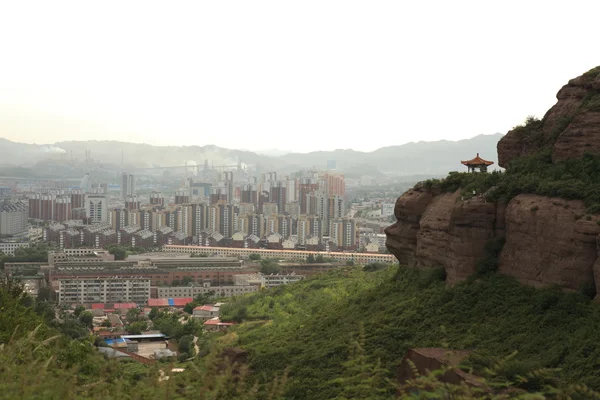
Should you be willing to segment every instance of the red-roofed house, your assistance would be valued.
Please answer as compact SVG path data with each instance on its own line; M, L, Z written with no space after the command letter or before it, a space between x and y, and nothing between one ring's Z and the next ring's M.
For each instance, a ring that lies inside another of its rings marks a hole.
M214 330L218 331L223 330L230 326L234 325L234 323L222 322L221 321L219 317L214 317L204 322L203 326L208 330Z
M203 319L207 319L220 316L219 315L219 313L220 307L219 307L212 305L205 305L201 306L197 306L197 307L193 309L193 317L196 318Z

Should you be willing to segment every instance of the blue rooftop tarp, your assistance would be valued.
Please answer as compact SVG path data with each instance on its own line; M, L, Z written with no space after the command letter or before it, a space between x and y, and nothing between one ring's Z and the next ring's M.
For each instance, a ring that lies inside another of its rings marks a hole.
M168 301L169 306L174 306L175 304L174 300L173 298L169 298Z
M119 338L115 339L106 339L104 340L106 344L110 346L114 344L125 343L126 343L126 340L123 338Z

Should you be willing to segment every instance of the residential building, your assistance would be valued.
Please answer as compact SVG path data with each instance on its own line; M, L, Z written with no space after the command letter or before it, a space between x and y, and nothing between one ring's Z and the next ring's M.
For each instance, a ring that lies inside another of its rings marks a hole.
M152 192L150 195L150 204L153 205L160 206L164 206L165 204L165 200L163 195L162 192Z
M193 315L192 313L193 318L207 320L219 316L220 307L211 304L207 304L209 305L198 306L193 309Z
M274 258L299 261L305 261L310 254L314 257L320 255L343 262L348 261L353 261L357 264L366 264L374 262L394 263L398 262L392 254L381 254L350 252L328 252L305 250L280 250L253 248L204 247L200 246L185 246L165 245L164 251L176 253L191 254L191 253L202 254L206 254L216 258L221 257L237 257L247 259L250 254L257 254L265 258Z
M303 275L296 275L295 273L285 274L275 274L267 275L258 273L260 274L255 274L235 275L234 278L236 285L246 286L251 285L257 285L265 288L269 288L292 283L297 282L305 278Z
M121 190L121 197L126 200L127 196L130 196L135 195L136 193L135 179L134 175L130 174L124 172L122 175Z
M108 222L108 209L106 196L102 195L97 195L91 194L86 197L86 214L89 219L91 223L103 223Z
M105 303L117 303L126 302L145 303L150 296L150 279L141 277L112 276L114 277L76 277L62 278L58 279L58 295L59 303L78 304Z
M28 209L27 205L19 201L15 202L11 202L6 200L0 203L0 236L10 236L25 232L27 231Z
M30 247L30 243L28 242L6 241L2 241L4 242L0 242L0 252L1 252L7 255L14 255L15 250L19 248L26 247Z
M57 222L63 222L72 219L72 201L71 196L57 196L54 201L53 208L53 220Z

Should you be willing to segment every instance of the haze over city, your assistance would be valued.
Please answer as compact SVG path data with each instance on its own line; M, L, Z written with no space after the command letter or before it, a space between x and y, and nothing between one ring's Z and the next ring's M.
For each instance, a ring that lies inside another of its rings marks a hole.
M255 150L282 148L300 152L346 148L365 151L420 140L459 140L482 134L504 133L528 115L541 116L555 101L556 88L595 64L597 4L583 1L565 3L506 1L493 6L474 1L420 3L339 1L290 3L277 1L210 3L185 2L169 6L145 2L103 2L101 6L80 2L57 1L44 3L7 2L0 9L3 61L0 70L0 136L15 141L43 144L66 140L118 140L159 145L208 145ZM557 55L568 46L569 58Z

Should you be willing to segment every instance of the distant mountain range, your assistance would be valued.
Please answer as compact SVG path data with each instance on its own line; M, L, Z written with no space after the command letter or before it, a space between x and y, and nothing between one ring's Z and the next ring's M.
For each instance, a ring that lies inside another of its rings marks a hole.
M0 164L27 167L46 160L72 160L85 161L87 150L91 159L104 164L118 166L125 169L170 166L180 166L195 162L201 169L206 160L211 165L259 165L263 172L273 169L287 173L303 168L326 169L329 161L335 161L337 169L349 175L367 175L375 177L385 175L395 176L416 175L444 175L449 171L464 170L459 161L475 157L478 152L482 158L497 162L496 144L503 134L477 135L470 139L454 141L415 142L397 146L387 146L371 152L363 152L351 150L318 151L306 153L291 153L275 156L282 153L273 149L259 153L248 151L222 148L215 146L156 146L114 141L76 141L58 142L52 145L40 145L19 143L0 138Z

